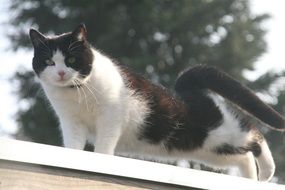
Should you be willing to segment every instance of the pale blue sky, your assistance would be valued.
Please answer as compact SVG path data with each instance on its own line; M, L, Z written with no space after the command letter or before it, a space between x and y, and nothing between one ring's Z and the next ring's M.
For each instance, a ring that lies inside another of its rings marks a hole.
M0 75L0 137L16 131L17 127L13 116L19 107L23 107L26 105L22 102L17 102L15 97L12 93L14 86L7 80L12 77L13 73L21 67L30 70L31 66L32 52L23 50L16 52L9 50L9 40L5 37L6 29L4 25L0 25L0 61L1 59ZM269 13L273 17L263 25L269 31L266 37L268 44L268 52L263 55L256 63L255 66L256 70L253 72L245 72L246 76L251 79L255 79L259 75L271 69L278 71L285 70L284 54L285 32L285 13L284 9L285 1L277 0L251 0L253 13ZM8 18L11 14L7 14L7 5L10 0L2 0L0 6L0 24L9 22Z

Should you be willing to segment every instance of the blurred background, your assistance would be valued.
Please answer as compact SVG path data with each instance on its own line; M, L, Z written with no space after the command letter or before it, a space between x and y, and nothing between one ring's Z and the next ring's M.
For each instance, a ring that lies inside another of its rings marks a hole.
M283 2L275 0L270 1L258 0L184 0L177 1L167 0L84 0L80 1L72 0L2 0L0 7L0 58L1 62L0 71L0 136L48 144L61 146L62 142L56 118L39 85L35 80L31 67L32 49L28 36L29 27L33 27L46 34L57 34L73 30L79 23L84 22L87 27L89 40L91 44L122 63L127 65L156 83L172 88L179 72L188 67L197 64L206 64L215 66L228 73L255 91L257 95L285 116L285 84L284 80L285 72L284 54L285 32L284 22L285 16ZM274 180L285 184L285 138L284 134L262 128L271 148L277 167Z

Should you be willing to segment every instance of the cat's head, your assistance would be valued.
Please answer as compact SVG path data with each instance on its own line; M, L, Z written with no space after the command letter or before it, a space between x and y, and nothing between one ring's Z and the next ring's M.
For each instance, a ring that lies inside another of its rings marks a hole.
M92 68L92 64L94 57L90 46L87 40L87 32L84 24L80 24L73 32L71 32L56 36L46 36L42 34L38 31L34 29L30 29L30 38L34 47L33 68L35 72L41 81L50 85L62 87L66 87L76 85L79 83L84 83L88 78L91 72Z

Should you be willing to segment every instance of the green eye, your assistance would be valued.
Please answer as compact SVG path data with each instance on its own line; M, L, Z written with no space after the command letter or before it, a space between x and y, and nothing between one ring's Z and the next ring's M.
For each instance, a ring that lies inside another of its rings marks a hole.
M75 63L76 59L73 57L69 57L67 61L69 62L67 63L73 64L71 63Z
M52 60L48 59L44 61L46 62L45 63L50 66L54 65L54 62Z

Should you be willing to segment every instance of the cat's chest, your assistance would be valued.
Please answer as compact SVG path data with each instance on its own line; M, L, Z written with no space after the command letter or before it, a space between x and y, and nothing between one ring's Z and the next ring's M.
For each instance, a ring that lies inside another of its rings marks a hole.
M94 125L94 121L96 117L99 104L98 105L98 101L93 92L90 92L83 88L78 89L74 88L76 89L68 89L60 91L47 91L47 96L56 112L59 117L60 118L72 120L78 120L78 122L83 123L86 125Z

